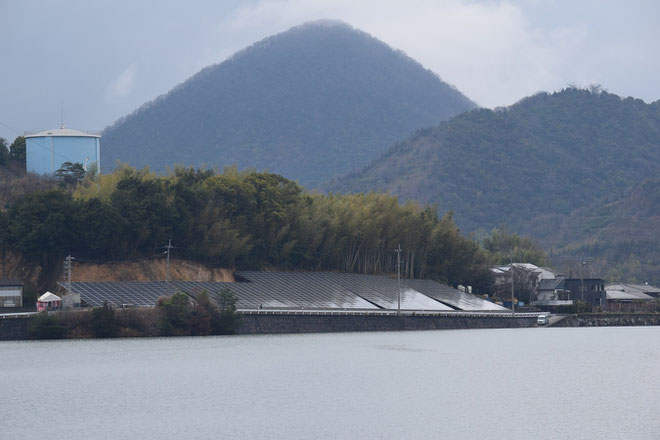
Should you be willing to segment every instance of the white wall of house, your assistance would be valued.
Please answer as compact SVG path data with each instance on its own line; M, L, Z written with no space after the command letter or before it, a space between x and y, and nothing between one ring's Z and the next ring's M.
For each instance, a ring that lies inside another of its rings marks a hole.
M0 286L0 307L22 307L22 287L18 286Z

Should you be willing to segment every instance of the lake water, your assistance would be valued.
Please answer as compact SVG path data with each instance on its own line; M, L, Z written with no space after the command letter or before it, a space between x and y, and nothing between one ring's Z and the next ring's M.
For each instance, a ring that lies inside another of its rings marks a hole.
M405 439L660 439L660 327L558 328L217 337L105 340L0 342L0 439L11 439Z

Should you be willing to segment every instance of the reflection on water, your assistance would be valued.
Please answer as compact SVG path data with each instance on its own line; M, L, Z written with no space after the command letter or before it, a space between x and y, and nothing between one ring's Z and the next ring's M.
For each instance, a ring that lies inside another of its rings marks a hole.
M389 344L391 345L376 345L376 348L380 349L398 351L408 351L417 352L426 351L430 351L430 349L420 348L414 348L410 346L406 345L393 345Z
M660 424L656 416L660 382L660 327L634 328L520 329L184 338L0 343L0 388L2 392L1 438L112 439L210 438L283 439L414 439L459 438L492 439L566 438L579 439L658 439Z

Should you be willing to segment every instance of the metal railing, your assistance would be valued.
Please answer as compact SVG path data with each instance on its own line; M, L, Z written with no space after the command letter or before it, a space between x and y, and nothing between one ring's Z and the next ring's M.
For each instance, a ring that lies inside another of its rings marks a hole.
M247 315L310 315L315 316L338 315L365 316L397 316L397 310L345 310L323 309L314 310L304 309L297 310L289 309L239 309L236 313ZM486 311L482 312L476 311L437 311L415 310L402 310L399 316L423 316L446 317L485 317L508 318L535 318L546 312L536 312L516 313L514 317L510 312L490 312Z
M21 318L29 317L37 315L37 312L17 312L15 313L4 313L0 314L0 319L4 319Z

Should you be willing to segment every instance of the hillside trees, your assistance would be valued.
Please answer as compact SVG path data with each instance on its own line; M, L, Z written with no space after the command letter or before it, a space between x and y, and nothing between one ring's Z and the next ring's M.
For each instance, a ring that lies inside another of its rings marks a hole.
M8 147L7 142L4 138L0 138L0 167L3 167L7 165L9 161L10 155Z
M250 172L238 173L233 169L217 176L214 172L177 168L168 176L158 176L146 170L138 171L125 167L112 174L87 178L72 192L62 188L34 192L14 200L0 219L5 244L32 258L47 255L61 257L70 253L81 258L106 259L150 257L161 255L163 245L171 238L175 244L174 255L219 265L253 269L269 267L316 270L336 270L367 274L396 272L395 247L402 245L402 275L409 278L429 277L453 284L467 284L486 287L489 282L486 254L476 243L462 236L451 215L439 219L433 207L422 207L412 202L401 206L395 197L383 194L327 195L305 193L296 183L274 174Z
M553 94L540 93L506 108L492 110L479 109L464 113L434 127L421 130L407 140L401 141L380 158L361 170L336 179L325 186L325 190L346 192L375 190L394 193L404 199L414 199L424 203L436 203L443 210L454 210L457 223L466 231L487 230L505 224L517 231L533 234L550 246L562 245L563 235L557 233L557 222L577 209L584 208L607 197L616 197L648 178L657 176L660 170L660 101L649 104L630 98L623 99L613 94L569 88Z
M76 230L75 248L71 252L77 252L92 258L111 258L126 255L121 250L126 247L122 243L128 229L128 220L121 215L118 209L112 205L95 198L87 201L77 201L74 229Z
M126 177L119 181L116 188L111 197L111 204L126 221L129 226L125 232L124 247L124 253L135 254L139 248L154 249L160 246L172 236L173 225L179 220L176 212L168 201L162 179L142 179L136 175Z
M545 266L548 262L548 258L545 252L530 239L504 230L497 229L493 229L490 234L483 241L484 249L489 252L491 259L494 264L507 264L511 262L531 263L537 266Z
M42 257L42 261L46 262L48 257L59 254L74 241L73 202L71 195L61 190L54 189L49 191L31 193L15 201L9 210L7 216L7 229L9 233L7 242L25 255L33 258Z
M86 173L86 171L81 163L78 162L74 163L68 161L63 163L59 169L55 171L54 176L61 180L61 184L64 186L74 186L82 181Z
M12 143L9 148L10 154L10 159L18 162L25 165L26 159L26 141L24 136L18 136Z
M18 136L10 145L6 139L0 137L0 178L7 176L17 176L25 174L26 150L25 138L22 136Z

